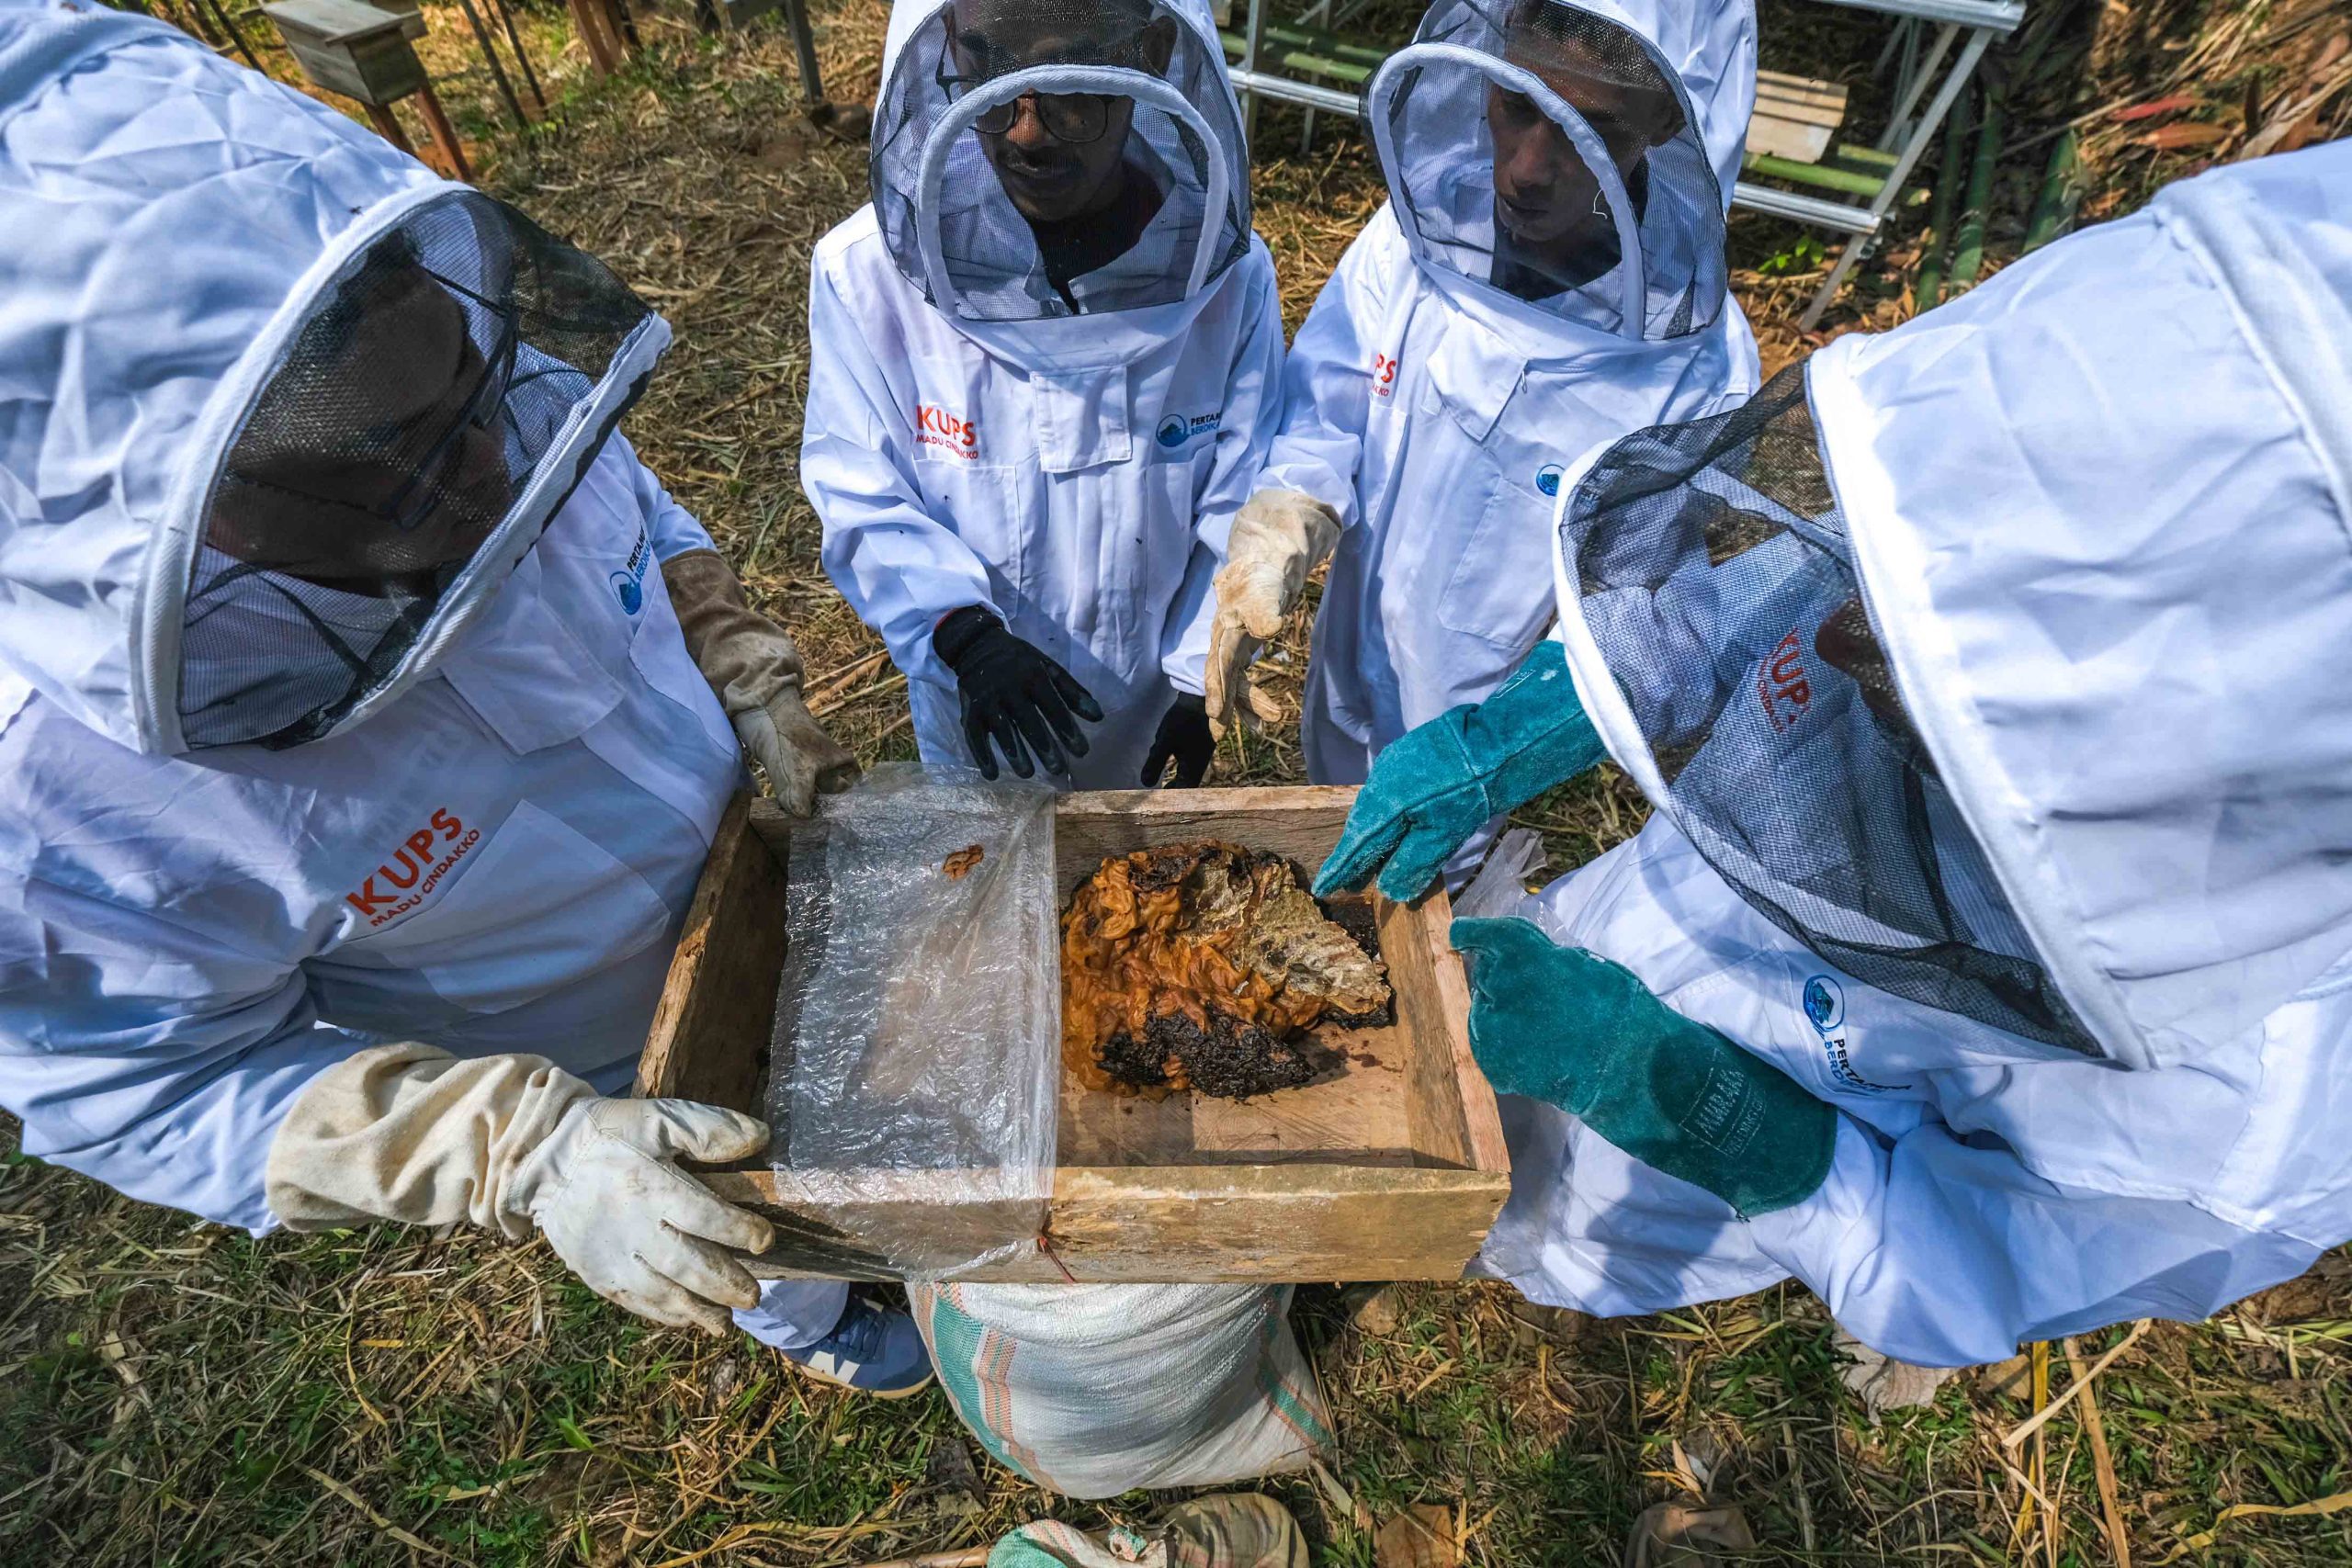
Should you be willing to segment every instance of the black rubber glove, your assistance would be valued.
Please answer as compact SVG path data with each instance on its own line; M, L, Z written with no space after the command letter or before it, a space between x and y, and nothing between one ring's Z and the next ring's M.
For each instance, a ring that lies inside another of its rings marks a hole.
M999 776L990 739L1017 776L1026 779L1035 773L1031 752L1048 773L1068 773L1067 754L1082 757L1090 750L1079 721L1100 722L1104 714L1093 696L1059 664L1034 646L1010 633L996 615L980 606L965 606L942 618L933 632L933 650L957 679L963 726L974 761L986 779Z
M1168 782L1169 787L1190 788L1200 786L1213 757L1215 743L1204 696L1180 692L1161 720L1143 766L1140 782L1147 787L1159 787L1164 771L1172 759L1176 769Z

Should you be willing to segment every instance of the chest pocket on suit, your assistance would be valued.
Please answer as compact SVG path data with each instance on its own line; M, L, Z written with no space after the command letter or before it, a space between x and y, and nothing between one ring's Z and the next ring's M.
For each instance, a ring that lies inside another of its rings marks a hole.
M989 380L983 367L956 356L919 360L915 378L913 469L926 513L947 527L983 561L998 592L1008 596L1030 582L1036 569L1029 538L1036 454L1033 434L1012 417L1016 400L1001 395L983 404Z
M552 815L524 800L464 861L451 885L416 913L379 934L359 939L350 945L421 976L437 996L474 1015L501 1013L581 981L642 950L667 931L669 912L654 888L633 869Z
M1551 565L1553 499L1494 472L1488 479L1486 502L1465 540L1438 600L1438 616L1446 630L1510 648L1528 647L1554 613L1555 599Z

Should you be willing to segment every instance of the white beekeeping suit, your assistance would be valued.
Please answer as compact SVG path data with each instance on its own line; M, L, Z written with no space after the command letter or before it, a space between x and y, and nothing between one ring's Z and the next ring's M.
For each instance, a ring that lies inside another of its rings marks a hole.
M964 688L933 638L944 617L975 610L1067 672L1102 708L1068 774L1079 787L1133 787L1178 694L1201 693L1210 579L1279 413L1282 333L1271 256L1250 231L1246 152L1216 28L1199 0L1075 6L999 0L899 0L891 17L872 155L873 201L820 243L811 280L811 374L800 472L823 525L826 571L907 676L915 735L926 762L972 763ZM1068 276L1012 199L976 120L1109 103L1132 117L1120 158L1133 200L1094 225L1133 242Z
M541 1230L596 1289L656 1315L725 1321L687 1274L734 1268L663 1252L648 1235L707 1219L742 1246L765 1231L752 1216L654 1191L631 1210L621 1186L684 1179L643 1149L749 1155L765 1136L755 1122L707 1107L597 1100L628 1084L717 822L745 776L729 718L683 637L662 564L711 545L615 430L668 342L668 328L602 265L481 193L438 179L364 129L151 20L75 3L0 8L0 1100L23 1121L23 1148L139 1197L255 1230L381 1217ZM590 1122L628 1159L586 1156Z
M2340 144L2212 173L2166 190L2142 214L2078 235L1889 335L1837 342L1734 412L1619 443L1572 469L1559 523L1558 582L1576 688L1611 749L1660 808L1644 834L1532 899L1525 911L1558 941L1623 964L1667 1005L1769 1061L1837 1111L1826 1179L1804 1201L1742 1223L1722 1200L1628 1158L1572 1117L1528 1100L1512 1105L1516 1190L1483 1264L1538 1299L1606 1314L1648 1311L1801 1278L1862 1341L1910 1361L1958 1365L2142 1314L2191 1320L2300 1271L2352 1230L2352 692L2340 674L2352 617L2352 147Z
M1287 359L1285 422L1259 484L1269 492L1240 519L1220 594L1233 598L1255 518L1309 502L1341 526L1314 631L1302 723L1306 768L1317 783L1362 783L1373 757L1408 728L1486 694L1521 661L1552 621L1548 533L1561 468L1600 439L1730 407L1756 389L1758 361L1748 325L1726 289L1722 228L1755 94L1755 16L1749 0L1703 0L1692 6L1541 0L1442 0L1369 86L1366 104L1390 194L1321 292ZM1578 250L1543 243L1571 216L1582 226Z

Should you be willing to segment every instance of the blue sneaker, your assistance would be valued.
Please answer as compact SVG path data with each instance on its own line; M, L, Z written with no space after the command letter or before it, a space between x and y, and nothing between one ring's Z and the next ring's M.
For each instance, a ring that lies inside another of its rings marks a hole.
M831 1335L808 1346L777 1352L814 1379L885 1399L901 1399L920 1392L933 1381L929 1352L910 1314L882 1309L853 1295Z

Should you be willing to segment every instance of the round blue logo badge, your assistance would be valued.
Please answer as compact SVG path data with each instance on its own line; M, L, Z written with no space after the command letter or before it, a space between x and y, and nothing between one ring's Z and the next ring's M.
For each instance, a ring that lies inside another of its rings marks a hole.
M615 570L609 580L626 614L633 617L639 612L643 600L641 585L636 577L626 571Z
M1182 417L1171 415L1160 423L1155 436L1161 446L1171 449L1183 445L1188 437L1189 428L1187 422Z
M1555 464L1547 464L1540 469L1536 477L1536 487L1540 493L1547 498L1556 497L1563 474L1562 466Z
M1843 1001L1842 989L1834 979L1825 976L1817 976L1808 979L1804 987L1803 1002L1806 1015L1816 1031L1826 1035L1841 1026L1843 1021Z

